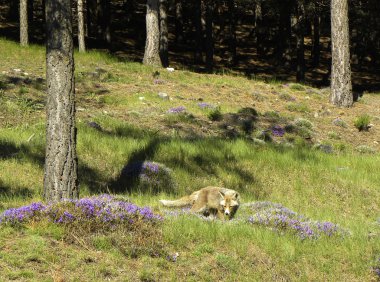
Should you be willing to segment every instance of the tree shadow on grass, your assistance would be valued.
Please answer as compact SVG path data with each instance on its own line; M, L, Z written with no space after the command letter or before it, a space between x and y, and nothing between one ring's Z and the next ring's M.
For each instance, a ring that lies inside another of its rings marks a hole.
M128 161L122 170L117 178L109 183L109 188L111 192L116 193L134 192L139 186L140 180L139 175L142 174L144 161L153 159L157 150L160 145L160 139L156 137L153 137L146 146L145 146L140 150L133 152ZM130 174L128 168L130 168L133 167L133 174ZM144 191L138 191L141 192L146 192Z

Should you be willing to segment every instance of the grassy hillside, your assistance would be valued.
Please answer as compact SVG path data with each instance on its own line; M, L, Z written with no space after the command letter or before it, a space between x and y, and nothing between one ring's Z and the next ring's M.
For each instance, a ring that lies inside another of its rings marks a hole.
M367 93L350 109L337 109L328 104L329 90L294 84L284 84L278 81L256 81L237 76L196 74L185 70L169 71L149 68L137 63L120 62L104 53L76 54L78 150L81 197L109 193L121 196L141 206L150 206L155 212L164 216L164 220L147 233L104 232L100 229L88 231L46 221L34 221L15 227L3 224L0 228L0 277L5 280L28 281L207 281L376 281L379 277L374 270L380 267L380 174L379 142L380 98L377 93ZM0 40L0 211L42 201L42 190L45 136L44 49L38 46L23 48L9 41ZM158 204L158 199L178 197L208 185L226 186L241 192L244 206L238 211L237 218L229 222L209 221L178 211L169 213ZM325 236L303 239L285 226L274 230L263 224L251 224L248 220L256 211L247 204L259 202L279 203L297 213L313 220L333 222L348 232L341 236ZM125 169L145 161L157 162L169 169L170 184L163 185L128 176ZM356 119L367 113L373 126L367 131L360 131L354 126ZM149 245L146 234L157 236L155 244ZM142 246L149 251L134 254Z

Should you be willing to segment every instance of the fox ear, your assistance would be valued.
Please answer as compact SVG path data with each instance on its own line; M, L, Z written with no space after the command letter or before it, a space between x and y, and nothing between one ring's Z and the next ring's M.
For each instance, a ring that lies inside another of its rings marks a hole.
M220 197L225 197L225 194L223 192L219 191L219 194L222 196Z
M239 199L240 197L239 193L236 192L234 195L235 200L236 199Z

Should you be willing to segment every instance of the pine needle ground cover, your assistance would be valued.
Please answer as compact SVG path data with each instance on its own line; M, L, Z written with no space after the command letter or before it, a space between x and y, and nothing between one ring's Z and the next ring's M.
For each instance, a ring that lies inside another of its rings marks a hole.
M246 281L290 280L295 281L376 281L378 277L380 250L380 175L380 161L378 151L379 132L376 127L380 102L378 94L367 94L351 109L337 109L329 106L327 90L304 86L295 88L281 82L267 83L235 76L217 75L202 75L180 70L168 73L161 69L159 79L152 76L156 69L146 68L137 63L121 62L105 54L93 52L76 56L78 149L81 200L53 205L42 201L45 130L44 51L43 47L20 48L12 42L0 40L1 63L0 90L0 211L2 215L0 231L0 276L2 280L31 281ZM226 222L205 220L181 210L165 210L158 203L158 199L175 199L208 185L225 186L241 192L243 204L234 220ZM375 126L366 131L358 131L353 122L363 113L367 113ZM308 111L290 111L282 97L291 97L292 103L307 105ZM373 149L361 152L355 148L364 145ZM160 97L159 92L168 93L169 99ZM309 226L316 236L303 236L310 234ZM125 220L114 216L120 213Z

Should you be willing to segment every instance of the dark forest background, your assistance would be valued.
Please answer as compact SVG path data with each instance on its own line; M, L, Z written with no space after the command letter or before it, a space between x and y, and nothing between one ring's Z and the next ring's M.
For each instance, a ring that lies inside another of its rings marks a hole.
M213 1L209 0L184 1L178 0L164 1L159 2L167 7L169 36L169 65L178 68L184 68L199 72L241 73L250 78L260 78L272 80L298 81L321 87L328 86L331 66L330 19L330 2L325 0L318 1L272 0ZM85 4L86 44L88 49L101 49L111 53L121 60L142 61L146 37L145 26L146 1L87 0ZM376 0L351 0L349 4L350 38L352 75L355 92L380 90L380 2ZM19 41L19 2L1 0L0 5L0 36ZM28 0L30 43L44 44L44 0ZM77 33L76 4L73 0L74 32Z

